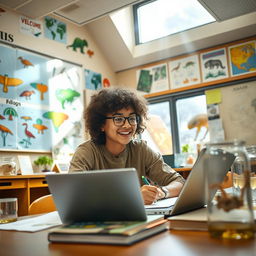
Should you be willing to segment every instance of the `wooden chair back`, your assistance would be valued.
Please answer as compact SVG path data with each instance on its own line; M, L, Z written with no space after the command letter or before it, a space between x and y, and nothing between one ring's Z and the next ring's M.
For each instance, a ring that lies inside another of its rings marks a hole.
M51 212L56 211L56 207L51 194L49 194L41 197L32 202L29 207L29 215L45 213L47 213Z

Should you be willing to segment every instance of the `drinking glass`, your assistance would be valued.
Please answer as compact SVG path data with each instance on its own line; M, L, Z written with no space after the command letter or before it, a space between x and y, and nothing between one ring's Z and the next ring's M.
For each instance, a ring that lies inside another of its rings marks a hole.
M208 230L211 236L216 238L235 239L248 239L254 237L254 219L253 215L252 202L250 178L251 172L247 153L245 147L245 143L241 141L206 144L206 151L207 157L204 163L204 168L206 176L206 190L207 206ZM211 159L215 157L219 157L218 165L214 166L211 165ZM224 173L220 167L220 166L226 164ZM227 165L228 162L231 163Z
M248 154L251 170L251 183L252 193L253 209L256 210L256 145L249 145L251 146L247 146L246 149Z

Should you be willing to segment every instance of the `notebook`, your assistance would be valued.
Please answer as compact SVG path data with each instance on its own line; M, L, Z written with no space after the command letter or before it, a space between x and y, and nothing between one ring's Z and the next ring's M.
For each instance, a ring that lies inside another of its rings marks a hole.
M206 203L205 193L204 170L203 166L205 159L211 163L208 165L209 171L214 171L219 173L219 181L223 180L224 177L230 168L235 158L234 154L228 153L221 153L214 156L210 156L205 153L206 149L202 149L200 153L179 195L179 197L160 200L155 203L151 205L145 205L146 212L148 215L153 214L163 214L167 216L171 216L186 212L203 207ZM213 198L214 194L211 195Z
M132 168L126 168L122 169L101 170L91 171L85 171L81 173L50 174L45 176L48 184L50 192L51 192L59 214L63 224L67 224L75 222L90 221L142 221L146 220L146 214L140 190L140 186L137 174L136 169Z

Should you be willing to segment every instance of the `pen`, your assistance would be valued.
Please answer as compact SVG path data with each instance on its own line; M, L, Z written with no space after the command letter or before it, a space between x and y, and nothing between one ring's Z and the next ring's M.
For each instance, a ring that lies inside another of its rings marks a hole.
M142 181L143 181L145 185L150 185L149 181L147 180L145 176L142 176Z

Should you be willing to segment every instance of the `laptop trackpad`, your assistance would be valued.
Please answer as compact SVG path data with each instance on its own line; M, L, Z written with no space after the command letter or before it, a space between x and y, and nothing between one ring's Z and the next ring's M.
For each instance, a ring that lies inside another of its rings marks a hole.
M169 198L161 200L158 201L150 205L145 205L145 209L149 209L164 208L168 208L174 205L178 197L172 197L174 198Z

